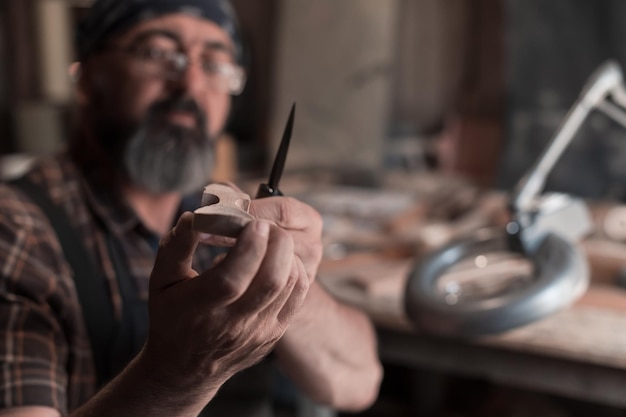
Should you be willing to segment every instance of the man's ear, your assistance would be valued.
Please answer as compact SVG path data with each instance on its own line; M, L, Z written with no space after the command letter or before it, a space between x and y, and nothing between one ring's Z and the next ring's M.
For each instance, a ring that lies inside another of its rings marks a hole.
M83 75L83 65L79 62L74 62L69 66L68 70L70 78L75 85L76 86L75 90L76 98L78 104L83 105L89 103L89 97L88 90L86 84L85 78Z

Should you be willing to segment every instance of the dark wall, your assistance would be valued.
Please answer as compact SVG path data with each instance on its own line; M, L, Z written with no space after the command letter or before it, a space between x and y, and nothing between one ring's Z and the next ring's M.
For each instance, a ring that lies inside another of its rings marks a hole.
M6 45L7 40L6 11L6 1L0 4L0 153L6 153L10 151L12 146L12 140L9 125L9 76L6 64L8 57Z
M6 34L5 17L6 15L1 5L0 8L0 107L6 107L8 100L8 76L7 69L5 64L7 60L6 49Z
M277 25L278 13L278 0L251 1L247 0L233 0L233 4L239 17L244 45L244 63L248 76L246 87L242 95L234 98L232 116L227 130L234 135L239 145L239 164L242 171L255 173L264 167L267 155L265 151L268 143L270 112L273 91L272 78L275 50L275 29Z
M556 130L569 107L573 104L586 80L598 65L610 58L616 59L624 66L626 62L626 3L622 0L506 0L507 24L507 88L508 92L507 115L507 145L501 171L500 184L507 188L515 184L538 156ZM547 189L569 192L589 197L626 199L626 131L602 115L596 113L586 123L554 171L548 183Z

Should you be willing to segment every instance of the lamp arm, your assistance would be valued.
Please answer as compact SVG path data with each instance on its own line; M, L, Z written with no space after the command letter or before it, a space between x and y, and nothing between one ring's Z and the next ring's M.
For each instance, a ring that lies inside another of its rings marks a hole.
M626 94L622 86L623 77L619 65L613 61L609 61L601 66L590 78L579 97L566 116L563 122L553 137L550 143L528 173L520 180L510 201L510 206L514 213L529 212L533 210L533 204L536 198L542 191L548 176L592 110L601 106L609 94L613 94L617 103L626 105Z

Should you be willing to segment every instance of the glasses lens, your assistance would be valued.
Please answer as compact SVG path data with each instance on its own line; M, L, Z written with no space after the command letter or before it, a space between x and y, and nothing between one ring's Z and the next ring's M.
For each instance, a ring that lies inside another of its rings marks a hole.
M136 63L137 69L143 74L148 76L171 79L178 72L175 57L169 52L159 48L151 47L140 47L131 51Z
M168 51L158 48L140 48L133 51L133 55L136 59L137 67L140 72L148 76L161 78L171 80L180 80L188 67L189 59L185 54L173 51ZM199 64L204 72L207 82L207 88L213 89L214 91L227 92L232 95L238 95L243 91L246 80L246 76L244 70L237 65L226 62L208 62Z
M229 81L228 80L229 90L230 94L235 95L239 95L243 90L245 86L246 78L245 72L242 68L237 66L233 66L233 71Z
M242 68L236 65L229 63L212 63L204 67L209 86L217 91L226 92L233 95L237 95L241 93L245 84L245 74Z

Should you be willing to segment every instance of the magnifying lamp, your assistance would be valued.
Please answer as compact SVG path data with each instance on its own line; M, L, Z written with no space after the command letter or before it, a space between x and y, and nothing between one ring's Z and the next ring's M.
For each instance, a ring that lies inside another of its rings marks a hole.
M469 337L499 332L532 322L567 307L583 294L589 284L589 268L585 257L576 242L591 230L592 223L584 201L565 194L555 193L541 194L548 176L592 110L599 110L626 128L626 92L620 67L610 60L595 71L539 159L520 181L509 200L511 220L503 231L493 232L481 231L471 238L454 242L428 255L418 262L410 274L405 293L405 310L417 329L430 333L450 336ZM509 276L488 284L478 268L471 279L453 279L455 266L469 261L486 263L490 253L506 253L530 264L526 275L510 269Z

